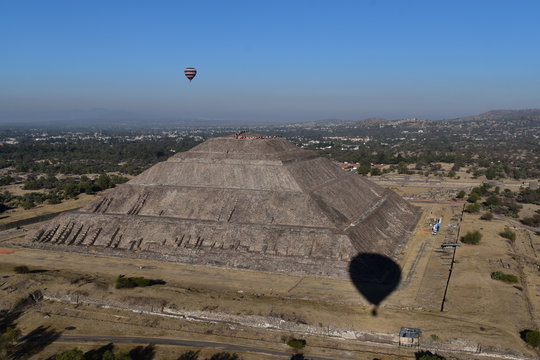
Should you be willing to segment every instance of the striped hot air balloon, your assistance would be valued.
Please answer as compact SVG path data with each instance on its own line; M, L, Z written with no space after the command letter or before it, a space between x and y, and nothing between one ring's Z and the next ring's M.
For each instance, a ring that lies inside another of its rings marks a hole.
M189 79L190 83L195 76L196 76L197 72L198 71L194 68L192 67L188 67L184 69L184 72L185 76Z

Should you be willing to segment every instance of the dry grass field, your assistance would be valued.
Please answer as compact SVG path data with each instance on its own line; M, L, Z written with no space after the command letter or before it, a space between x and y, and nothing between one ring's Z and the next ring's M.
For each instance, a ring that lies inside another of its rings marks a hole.
M281 340L283 336L295 335L307 339L306 355L332 359L412 359L417 349L399 348L393 341L401 326L422 328L422 348L437 350L448 358L463 359L501 358L497 354L533 359L539 356L519 338L520 330L538 328L540 315L540 236L501 220L483 221L476 215L462 213L463 203L439 201L414 203L423 208L423 214L407 246L397 260L403 272L400 285L382 304L376 317L371 314L372 307L355 288L351 281L202 266L195 266L155 261L55 252L18 247L26 241L22 238L0 242L0 248L11 249L11 253L0 253L0 309L8 308L32 291L45 289L51 293L77 295L100 300L139 305L162 304L182 314L202 314L207 319L179 318L137 313L125 310L47 301L42 301L27 310L17 321L24 333L42 325L65 333L83 335L117 335L188 339L237 344L287 353L292 351ZM163 280L166 284L134 289L114 289L114 280L120 274ZM479 230L483 236L479 245L462 244L456 250L440 248L443 242L453 242L471 230ZM174 359L186 348L169 346L156 346L156 358ZM491 279L490 275L495 270L519 276L518 284L509 284ZM47 347L35 360L75 344L58 342ZM517 234L517 240L513 243L497 234L509 225ZM246 359L277 359L282 357L245 352L241 355ZM432 236L430 223L438 217L444 218L440 233ZM18 265L27 265L33 270L44 270L28 274L16 274L12 268ZM282 321L283 329L273 329L260 320ZM368 335L363 341L354 339L353 331ZM479 353L447 350L476 349ZM302 334L289 329L309 329ZM81 348L89 348L90 344L80 344ZM72 325L74 330L64 330Z

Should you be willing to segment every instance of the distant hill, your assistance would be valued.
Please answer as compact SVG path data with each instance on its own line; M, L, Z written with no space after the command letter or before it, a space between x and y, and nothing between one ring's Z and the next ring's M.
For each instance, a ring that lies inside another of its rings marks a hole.
M477 115L453 119L455 121L484 121L489 120L493 121L514 120L527 120L540 121L540 109L525 109L521 110L493 110Z
M360 121L361 125L368 126L377 125L383 123L388 122L390 121L382 118L373 117L375 118L370 118Z

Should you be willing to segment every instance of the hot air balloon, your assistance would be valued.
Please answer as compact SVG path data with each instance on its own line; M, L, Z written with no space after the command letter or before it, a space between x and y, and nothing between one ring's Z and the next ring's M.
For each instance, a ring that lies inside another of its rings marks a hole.
M188 79L191 82L194 77L196 76L197 72L198 71L194 68L192 67L188 67L184 69L184 73L185 75Z

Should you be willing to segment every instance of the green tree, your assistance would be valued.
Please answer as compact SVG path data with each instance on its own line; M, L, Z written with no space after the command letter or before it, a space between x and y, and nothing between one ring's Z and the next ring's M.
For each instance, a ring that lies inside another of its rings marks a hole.
M460 190L456 196L456 198L461 199L463 199L465 197L466 193L464 190L461 190L461 192Z
M365 176L370 172L371 168L371 167L369 163L363 163L365 164L361 164L357 170L358 174Z
M108 189L108 188L112 187L113 184L110 177L105 173L102 173L98 178L95 183L95 184L99 189L104 190Z
M370 170L371 176L380 176L382 172L380 168L374 167L376 168L371 168L371 172Z
M490 195L486 200L486 205L489 206L497 206L501 204L501 200L497 195L493 194L494 195Z
M477 202L480 198L479 194L475 192L472 192L467 199L468 202L473 203Z

